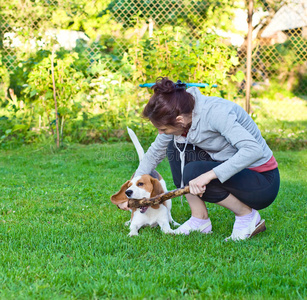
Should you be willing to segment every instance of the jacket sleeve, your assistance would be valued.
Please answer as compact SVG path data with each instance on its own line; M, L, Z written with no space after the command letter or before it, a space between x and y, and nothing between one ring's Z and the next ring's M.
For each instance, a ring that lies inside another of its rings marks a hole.
M261 146L253 136L250 132L249 132L237 121L237 117L234 111L230 111L226 116L221 116L218 118L212 114L211 121L211 126L213 130L218 132L233 146L238 150L234 155L224 162L218 166L213 169L219 180L223 183L231 177L242 170L248 167L258 160L263 157L263 150Z
M166 152L169 142L173 139L173 135L160 134L159 133L154 142L153 142L144 156L137 169L135 173L134 177L139 176L145 174L151 174L151 173L157 166L166 156Z

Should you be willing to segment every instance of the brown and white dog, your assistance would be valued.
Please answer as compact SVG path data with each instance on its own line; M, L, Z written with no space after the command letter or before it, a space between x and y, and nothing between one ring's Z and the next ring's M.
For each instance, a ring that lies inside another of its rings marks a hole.
M119 191L115 194L111 196L111 202L117 205L126 202L130 198L136 199L149 198L153 197L162 193L167 192L166 184L161 175L157 171L153 171L153 173L149 175L145 175L134 177L123 184ZM164 202L164 203L149 207L135 208L131 209L132 212L130 221L126 222L126 226L130 224L130 231L129 236L137 236L139 229L145 226L149 226L153 227L159 225L161 229L164 233L171 233L175 232L170 228L170 222L174 225L181 225L174 221L171 215L171 199ZM144 151L135 134L132 130L128 128L128 133L136 148L140 162L144 155Z

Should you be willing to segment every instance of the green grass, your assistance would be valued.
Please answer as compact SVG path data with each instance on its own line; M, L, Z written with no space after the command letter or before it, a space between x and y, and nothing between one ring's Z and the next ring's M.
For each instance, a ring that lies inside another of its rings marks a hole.
M263 136L272 148L280 150L299 150L307 147L307 100L306 96L296 97L288 97L275 91L275 93L272 93L272 98L251 98L251 110L252 116L261 131ZM236 100L237 103L243 107L245 99L241 98Z
M224 242L224 238L230 235L234 219L230 212L216 205L208 206L214 233L208 236L193 232L190 236L175 236L162 234L158 228L142 228L138 237L128 238L129 229L123 225L130 218L130 213L118 210L108 199L134 171L138 165L137 157L131 143L108 145L72 146L55 154L45 148L24 147L17 150L0 152L0 265L1 299L205 299L306 299L306 224L307 150L296 152L275 152L281 171L281 189L277 200L260 214L266 219L268 230L250 240L241 242ZM176 221L183 222L191 216L186 202L182 207L178 198L173 200L172 214ZM167 162L163 160L158 169L166 180L169 189L174 188Z

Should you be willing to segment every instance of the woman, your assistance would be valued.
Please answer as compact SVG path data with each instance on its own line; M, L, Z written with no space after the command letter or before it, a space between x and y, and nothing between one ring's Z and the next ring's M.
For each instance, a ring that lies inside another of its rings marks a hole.
M144 117L148 118L158 130L158 136L145 155L134 176L150 173L167 155L170 165L174 182L177 187L189 185L190 193L186 197L191 209L191 218L175 230L179 234L188 234L192 231L199 231L203 233L212 233L212 228L205 202L215 203L228 209L235 214L235 221L230 239L235 240L241 240L249 238L266 229L258 211L270 205L277 196L280 180L276 161L271 150L263 138L257 126L251 118L239 105L224 99L216 97L206 97L195 87L186 90L183 84L176 84L166 77L159 77L153 87L154 92L143 112ZM123 204L121 209L127 209L127 205Z

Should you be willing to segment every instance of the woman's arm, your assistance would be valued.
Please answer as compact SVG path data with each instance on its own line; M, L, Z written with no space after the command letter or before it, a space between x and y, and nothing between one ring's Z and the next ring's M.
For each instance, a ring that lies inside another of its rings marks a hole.
M170 141L173 139L173 135L159 134L158 135L145 154L143 159L140 163L136 171L134 177L139 176L145 174L151 174L151 173L157 166L166 156L166 150Z
M213 169L215 173L219 180L223 183L231 177L242 170L248 167L263 157L263 148L252 134L245 128L241 125L237 119L237 115L234 111L230 111L228 115L218 118L212 114L211 119L211 126L213 130L218 132L234 147L238 150L234 155L218 166ZM257 125L251 121L250 126L254 127L253 130L256 131L258 130ZM246 118L250 118L247 114Z

